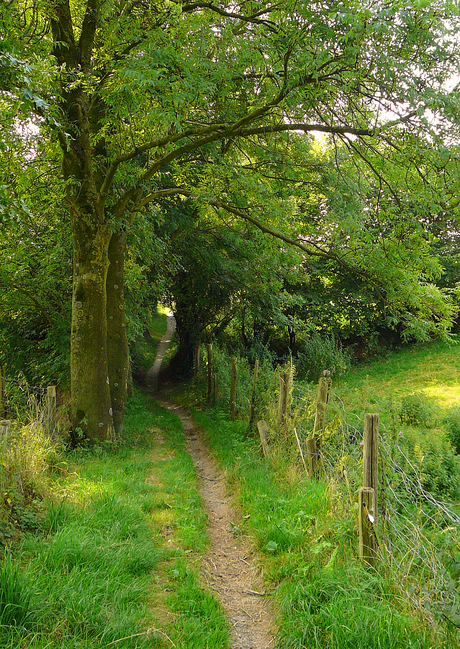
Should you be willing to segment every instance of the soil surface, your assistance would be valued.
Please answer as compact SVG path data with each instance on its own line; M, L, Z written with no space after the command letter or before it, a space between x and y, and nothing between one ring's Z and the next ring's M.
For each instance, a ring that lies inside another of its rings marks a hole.
M233 529L239 513L226 489L224 476L203 440L200 431L189 414L182 408L168 400L167 395L158 394L157 399L161 405L179 416L183 424L187 451L191 456L196 467L203 504L208 515L208 533L211 543L209 550L203 560L203 578L210 588L215 591L225 610L230 624L230 649L271 649L274 645L273 634L275 630L274 614L266 597L263 584L257 569L254 552L249 539L243 535L235 536ZM155 387L161 362L149 371L149 380ZM168 328L168 332L162 340L171 339L172 331ZM164 355L165 347L161 346L158 351Z

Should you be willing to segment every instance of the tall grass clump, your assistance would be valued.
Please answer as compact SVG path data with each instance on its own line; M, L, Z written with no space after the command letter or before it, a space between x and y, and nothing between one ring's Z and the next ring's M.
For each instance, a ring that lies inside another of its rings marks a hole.
M64 441L55 427L51 428L47 420L44 406L33 400L29 402L30 408L28 413L22 413L22 420L13 420L7 432L0 440L0 455L2 459L0 466L0 549L18 532L38 530L41 525L43 510L42 502L49 492L49 476L52 471L59 471L63 464Z
M19 627L23 627L30 623L33 613L31 606L32 591L30 585L26 581L19 569L14 563L9 553L7 553L2 562L0 569L0 628L10 626Z

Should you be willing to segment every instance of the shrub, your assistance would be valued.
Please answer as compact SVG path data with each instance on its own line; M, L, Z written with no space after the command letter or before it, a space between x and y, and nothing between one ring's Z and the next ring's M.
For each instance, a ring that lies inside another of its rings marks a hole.
M420 392L416 392L403 398L399 413L399 417L402 422L413 426L418 425L423 425L427 427L431 427L434 426L435 411L433 406L429 402L425 394Z
M456 453L460 455L460 407L457 406L450 409L445 417L444 424L446 428L447 433L447 437L454 449Z
M344 349L336 340L334 336L321 336L315 332L302 342L295 360L296 371L298 379L306 379L312 381L317 381L325 369L329 369L331 373L339 376L345 374L351 366L351 355L350 351Z

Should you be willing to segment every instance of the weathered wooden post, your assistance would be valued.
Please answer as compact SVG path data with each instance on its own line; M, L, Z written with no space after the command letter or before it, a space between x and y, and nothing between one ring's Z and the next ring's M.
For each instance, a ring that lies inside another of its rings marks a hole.
M376 501L374 489L370 487L363 487L359 489L358 511L359 521L359 555L360 559L369 565L373 565L377 557L377 544L374 530L375 518L375 511Z
M379 414L365 414L364 419L363 454L363 486L360 490L358 506L359 516L359 555L361 560L371 565L375 563L378 548L377 539L374 529L378 515L378 466L379 420Z
M317 473L319 469L320 463L320 457L317 446L315 437L311 437L306 440L306 444L308 465L308 470L310 477L314 477Z
M233 421L236 417L236 397L237 375L237 359L234 357L232 357L231 364L231 371L230 394L230 412L231 418Z
M194 353L193 368L194 376L196 376L199 374L201 358L201 347L198 343L194 349Z
M128 368L127 385L127 396L132 397L134 396L134 386L132 372L131 363Z
M45 428L49 435L54 429L55 424L57 400L56 395L56 386L52 385L47 387L45 399Z
M0 365L0 418L5 417L6 413L6 380L5 371L4 367Z
M249 428L251 428L253 424L255 418L256 398L256 391L257 383L259 368L259 359L256 359L254 367L252 392L251 401L250 413L249 422Z
M212 343L207 344L207 399L210 404L212 402L213 392L213 360L212 347Z
M10 428L11 422L10 420L0 420L0 439L7 436Z
M287 416L288 398L289 392L290 372L286 370L280 373L280 379L279 377L280 385L279 397L278 414L278 423L280 431L284 434L286 433L287 421Z
M363 458L363 487L368 487L374 489L374 516L377 521L378 514L378 458L379 436L379 414L364 414Z
M269 452L268 449L267 437L268 433L268 425L264 420L260 420L257 424L258 429L261 442L262 449L264 457L267 457Z
M309 472L312 478L318 471L321 464L321 450L322 434L324 429L325 423L326 410L329 398L332 383L327 371L319 379L316 405L316 409L314 425L312 435L306 442L308 456Z
M317 446L321 447L321 437L324 429L325 423L326 410L329 398L331 387L331 378L324 371L324 375L319 378L316 409L313 433L313 436L316 440Z

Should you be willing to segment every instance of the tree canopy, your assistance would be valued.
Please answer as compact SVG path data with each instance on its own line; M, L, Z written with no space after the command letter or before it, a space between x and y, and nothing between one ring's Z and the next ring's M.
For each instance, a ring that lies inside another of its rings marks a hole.
M19 124L34 124L53 159L58 145L62 168L62 190L72 232L73 274L71 357L72 425L90 438L107 438L122 425L129 362L124 299L125 264L128 236L140 216L175 199L192 218L209 222L211 212L221 228L233 231L235 221L256 229L298 250L305 270L312 261L325 277L338 272L362 282L379 300L388 323L403 321L411 333L420 337L446 331L453 311L447 299L432 282L440 271L431 254L432 239L425 221L456 209L457 90L451 84L458 69L457 16L454 2L359 2L355 0L315 2L196 2L140 0L13 0L0 9L0 26L5 37L0 56L1 103L8 107L7 136L1 133L5 156L14 148ZM12 211L16 200L11 179L5 177L3 193ZM163 209L164 219L170 218L173 210Z

